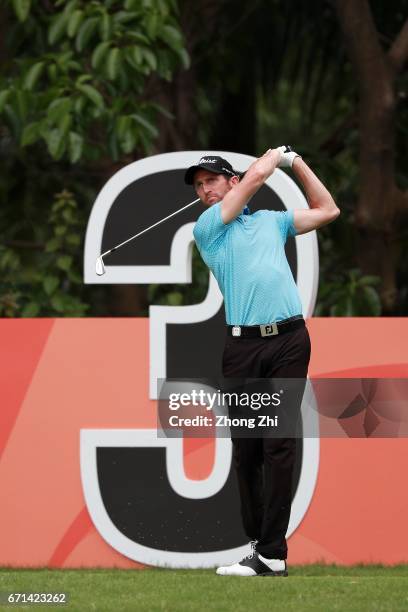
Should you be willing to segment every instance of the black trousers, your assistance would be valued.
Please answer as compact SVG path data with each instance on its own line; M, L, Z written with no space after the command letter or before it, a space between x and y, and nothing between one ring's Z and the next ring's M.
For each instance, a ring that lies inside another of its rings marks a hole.
M242 517L244 529L249 539L258 540L257 551L266 558L287 559L287 543L285 538L290 516L292 478L296 452L296 438L254 438L232 437L233 449L233 460L236 471L240 496ZM281 335L264 338L245 338L227 337L223 355L223 376L227 378L301 378L306 379L310 357L310 340L307 328L304 327ZM303 393L297 399L299 411Z

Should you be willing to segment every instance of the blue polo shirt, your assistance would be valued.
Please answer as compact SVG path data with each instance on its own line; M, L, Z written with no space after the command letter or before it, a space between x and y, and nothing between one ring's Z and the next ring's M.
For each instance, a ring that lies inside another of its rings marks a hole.
M193 232L198 249L203 259L214 275L224 297L227 325L259 325L279 321L302 313L302 307L296 284L286 257L284 246L288 236L294 236L296 232L293 221L293 211L275 211L263 210L250 214L241 214L228 224L224 224L221 215L221 201L211 206L201 214L196 223ZM250 212L245 208L244 213Z

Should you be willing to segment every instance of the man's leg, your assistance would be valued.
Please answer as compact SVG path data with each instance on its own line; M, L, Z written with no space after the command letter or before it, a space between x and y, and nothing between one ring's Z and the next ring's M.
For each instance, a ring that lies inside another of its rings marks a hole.
M244 529L246 534L250 540L258 540L261 538L264 510L263 487L264 489L263 476L263 451L262 440L258 438L232 438L233 448L233 459L234 467L236 471L241 505L241 515Z
M242 516L246 532L250 538L256 537L259 541L249 556L235 564L218 568L217 573L223 575L255 576L260 575L287 576L286 562L287 548L285 537L289 520L291 501L291 483L296 451L296 440L292 438L281 439L267 438L233 438L234 462L236 468L241 498ZM289 377L305 379L310 356L310 341L306 328L302 328L294 332L267 339L241 340L232 343L227 341L223 361L223 373L225 377L234 378L280 378ZM259 520L261 506L263 510L259 537ZM262 454L258 452L262 444ZM265 479L260 476L263 470Z
M286 531L289 523L292 493L292 479L296 453L296 438L280 438L264 436L263 443L264 471L264 511L261 536L258 540L257 550L261 556L270 559L287 559ZM287 385L291 388L290 407L292 417L299 414L306 380L310 355L310 341L306 327L281 336L279 343L266 345L263 357L263 376L270 378L285 378L302 379L295 386Z
M264 487L263 478L263 439L255 437L251 438L237 437L232 436L233 452L233 462L236 472L240 497L242 522L246 534L250 540L260 540L262 527L264 503L263 496ZM262 340L254 339L235 339L227 338L223 359L223 377L228 378L234 378L238 379L259 376L260 358L262 350Z

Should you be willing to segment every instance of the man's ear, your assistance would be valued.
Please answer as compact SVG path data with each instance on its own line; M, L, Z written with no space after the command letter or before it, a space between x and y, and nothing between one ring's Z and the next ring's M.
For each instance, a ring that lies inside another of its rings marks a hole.
M239 178L236 176L234 176L229 179L229 181L231 186L233 186L239 183Z

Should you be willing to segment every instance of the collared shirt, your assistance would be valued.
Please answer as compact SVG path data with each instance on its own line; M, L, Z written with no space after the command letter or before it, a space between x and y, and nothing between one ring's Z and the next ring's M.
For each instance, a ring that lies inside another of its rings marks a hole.
M199 251L203 259L214 275L224 297L227 325L260 325L282 320L302 313L302 307L296 284L286 257L284 246L287 238L296 234L293 219L293 211L275 211L263 210L250 214L247 208L229 224L224 224L221 215L221 201L211 206L201 214L195 225L193 233Z

